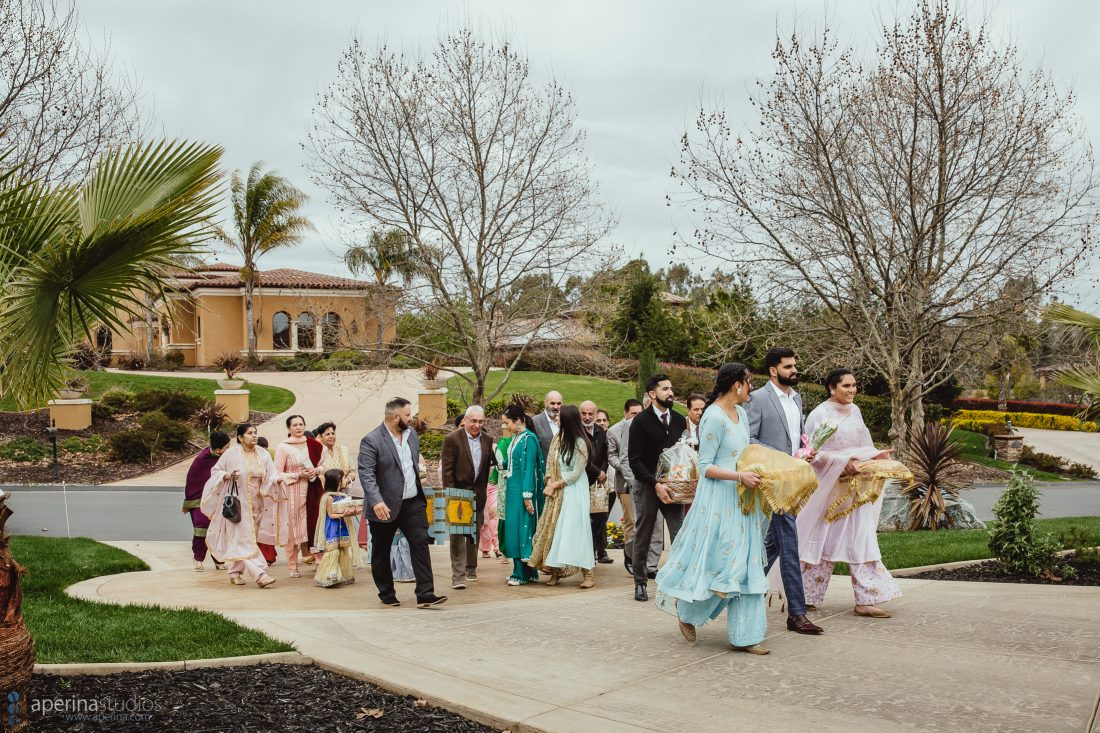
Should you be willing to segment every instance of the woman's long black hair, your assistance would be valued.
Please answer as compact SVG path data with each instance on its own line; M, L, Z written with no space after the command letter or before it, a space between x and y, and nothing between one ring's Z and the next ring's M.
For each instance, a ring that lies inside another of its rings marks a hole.
M564 405L559 415L560 431L559 435L560 439L559 449L562 462L572 463L575 448L578 438L585 441L588 457L592 457L592 447L587 434L582 424L578 407L574 405Z
M745 382L751 373L748 367L743 364L735 362L724 363L717 371L714 388L707 397L706 406L708 407L719 398L730 391L737 382Z

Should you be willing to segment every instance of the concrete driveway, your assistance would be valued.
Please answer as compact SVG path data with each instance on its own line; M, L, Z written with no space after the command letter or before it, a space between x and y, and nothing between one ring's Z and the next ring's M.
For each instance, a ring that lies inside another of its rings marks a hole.
M318 372L245 372L241 377L253 383L281 387L294 393L295 401L290 409L258 427L260 434L268 439L273 448L286 437L285 419L290 415L301 414L310 428L328 420L336 423L339 442L354 451L362 437L379 424L383 416L385 402L398 395L416 401L422 378L416 370L385 370L381 371ZM183 486L190 459L149 474L109 484L113 486ZM147 375L215 379L221 374L192 372L142 372Z
M1024 436L1025 444L1030 446L1035 451L1058 456L1071 462L1082 463L1092 466L1100 475L1100 433L1092 433L1025 428L1014 428Z

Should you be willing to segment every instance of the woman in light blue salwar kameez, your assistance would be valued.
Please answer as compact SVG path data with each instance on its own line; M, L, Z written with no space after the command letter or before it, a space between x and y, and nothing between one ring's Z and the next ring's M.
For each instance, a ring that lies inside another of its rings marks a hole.
M716 384L699 425L699 479L694 502L657 578L657 607L678 617L681 632L688 641L695 641L695 629L727 611L728 640L735 650L759 654L769 653L759 645L766 633L765 595L769 587L764 570L765 554L763 542L768 521L759 501L751 501L748 513L744 511L739 489L755 490L761 481L757 473L736 471L737 460L749 442L748 419L743 406L752 390L751 375L745 366L731 362L719 368Z

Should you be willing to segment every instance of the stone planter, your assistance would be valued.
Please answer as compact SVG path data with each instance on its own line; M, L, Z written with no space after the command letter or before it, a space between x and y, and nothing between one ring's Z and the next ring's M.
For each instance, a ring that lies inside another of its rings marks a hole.
M63 400L77 400L82 398L85 394L84 390L74 389L58 389L58 399Z
M418 407L417 416L431 428L441 428L447 424L447 388L438 388L436 389L422 389L418 395Z
M241 389L245 382L245 380L237 379L221 379L216 381L223 390L237 390Z
M1019 434L1013 433L1014 434L997 435L989 436L988 443L994 458L1008 462L1015 463L1019 461L1021 457L1023 448L1023 436Z
M423 385L425 390L432 390L445 389L448 381L444 379L438 379L428 380L423 380Z
M247 422L250 416L249 399L249 391L240 389L224 389L215 391L215 402L225 407L229 420L238 423Z

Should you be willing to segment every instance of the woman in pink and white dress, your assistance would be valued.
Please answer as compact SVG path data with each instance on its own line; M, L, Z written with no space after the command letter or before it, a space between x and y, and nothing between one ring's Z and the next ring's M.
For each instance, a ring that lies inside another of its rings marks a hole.
M892 451L876 448L854 400L857 390L855 375L849 369L834 369L825 380L831 396L811 412L805 423L805 432L810 436L821 423L836 425L836 431L817 451L812 463L820 485L797 517L799 552L807 606L818 606L823 599L836 562L848 563L855 600L854 615L886 619L892 615L877 605L902 596L899 587L882 562L877 539L877 528L882 506L882 496L830 522L826 517L840 479L857 471L862 462L874 459L888 459Z
M290 577L295 578L301 577L298 568L298 549L304 545L303 552L306 564L313 564L314 558L308 551L313 539L307 520L307 502L309 482L322 473L323 469L315 464L311 457L305 431L305 421L301 416L295 415L287 418L288 437L276 448L274 464L286 488L288 524L288 541L286 547Z

